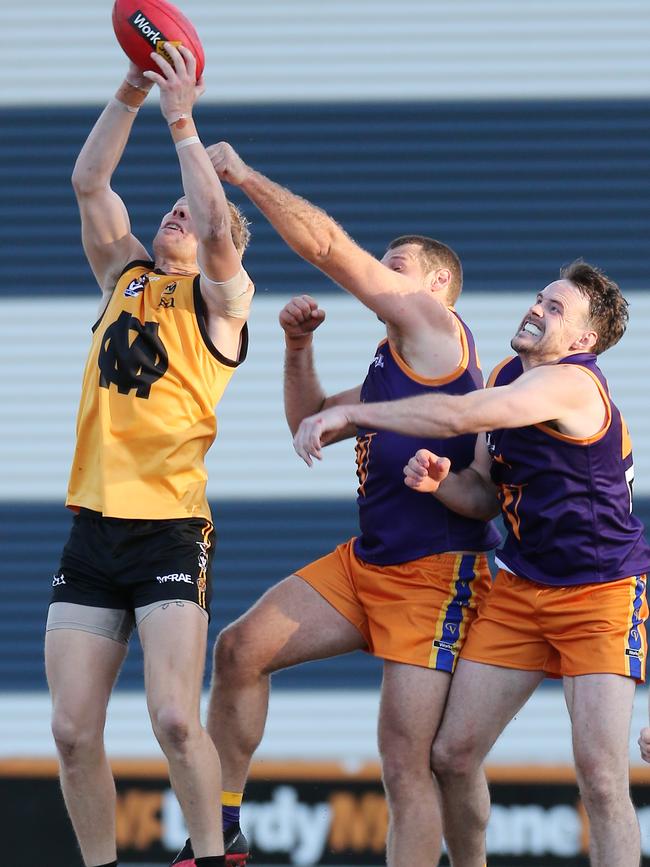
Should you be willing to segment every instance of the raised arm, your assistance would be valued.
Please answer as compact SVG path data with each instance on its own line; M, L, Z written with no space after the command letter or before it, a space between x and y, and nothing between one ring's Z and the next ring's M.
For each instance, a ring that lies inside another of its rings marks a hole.
M491 459L488 452L486 438L480 433L477 438L474 460L470 466L457 473L450 472L451 465L448 458L438 456L425 449L420 449L409 461L404 470L406 485L416 491L435 496L449 509L463 516L487 521L496 516L500 510L496 486L491 482L490 471Z
M285 336L284 397L286 419L291 432L295 434L300 422L309 415L339 404L349 404L360 400L360 386L328 397L323 390L315 369L313 353L313 333L321 325L325 318L325 312L319 308L317 302L307 294L291 299L279 313L279 321ZM350 424L333 437L327 439L327 443L344 439L355 435L356 427Z
M96 122L77 159L72 176L72 183L80 211L83 248L101 291L107 295L112 291L121 272L128 262L135 259L148 259L149 255L143 245L132 235L128 213L121 199L110 187L111 178L121 158L139 108L146 97L151 85L136 66L131 63L126 77Z
M376 313L385 322L401 328L422 327L423 323L433 321L449 333L455 333L455 325L444 305L431 304L429 294L418 284L397 271L390 269L356 244L339 225L324 211L279 185L247 165L228 143L222 142L207 149L217 172L222 179L240 188L265 216L285 241L295 252L325 273Z
M181 171L183 188L198 241L197 257L200 273L201 292L206 307L209 333L216 346L230 358L237 358L241 329L248 316L254 289L242 268L241 255L232 238L230 208L220 181L200 140L192 114L194 104L204 90L203 80L196 82L196 61L190 51L183 46L176 47L166 42L166 47L173 65L169 64L161 54L151 54L160 68L160 73L146 72L147 78L159 84L161 110L168 124L177 152Z
M323 436L329 435L351 424L371 429L386 429L409 435L446 438L468 433L478 433L500 428L514 428L547 422L558 423L558 429L571 436L584 438L596 434L605 420L605 408L594 382L575 365L542 365L527 371L510 385L479 390L463 395L436 394L419 396L397 401L340 406L317 414L303 421L294 439L294 448L309 466L313 458L320 459L320 447Z

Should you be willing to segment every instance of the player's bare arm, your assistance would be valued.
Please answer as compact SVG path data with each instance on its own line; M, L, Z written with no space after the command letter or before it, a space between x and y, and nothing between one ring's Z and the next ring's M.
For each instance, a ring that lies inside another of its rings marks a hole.
M200 141L192 115L193 106L204 90L203 80L196 81L196 60L187 48L166 43L172 65L160 54L151 53L161 72L147 72L143 75L159 85L161 111L168 123L177 151L182 177L183 189L187 198L194 231L198 239L197 258L201 273L200 282L202 296L206 306L208 330L212 340L230 359L238 356L241 329L248 316L253 293L253 286L242 268L240 255L232 239L230 213L225 194L204 147Z
M132 235L129 217L125 206L121 199L110 187L111 178L121 158L139 108L152 85L132 62L125 78L95 124L78 157L72 175L72 183L80 210L84 251L101 291L108 296L112 291L121 271L128 262L135 259L148 259L149 255L143 245Z
M279 314L279 321L285 336L284 399L285 413L292 436L304 418L331 406L360 402L360 386L333 395L327 396L319 380L315 369L313 351L313 333L325 321L325 311L320 309L315 299L308 295L293 297L284 307ZM327 443L341 440L355 435L356 429L353 425L334 436Z
M405 484L413 490L435 496L448 508L464 516L486 521L496 516L500 510L496 487L491 481L490 472L491 459L488 453L486 439L480 434L477 438L474 460L470 466L457 473L451 472L451 464L447 457L437 455L426 449L419 449L404 468Z
M351 424L371 429L387 429L408 435L447 438L467 433L479 433L501 428L516 428L536 424L549 423L562 434L578 438L595 436L606 422L606 408L597 386L590 376L575 366L551 364L533 368L527 371L510 385L480 390L464 395L424 395L391 402L366 403L348 406L340 406L318 413L302 422L294 439L294 448L309 466L312 458L320 459L323 437Z
M208 148L209 155L220 178L240 188L259 209L293 250L321 270L372 310L385 322L402 328L421 329L430 321L444 332L456 336L456 322L444 305L432 304L430 294L423 288L422 283L405 276L398 266L394 269L386 266L356 244L335 220L322 210L248 166L228 143L221 142Z

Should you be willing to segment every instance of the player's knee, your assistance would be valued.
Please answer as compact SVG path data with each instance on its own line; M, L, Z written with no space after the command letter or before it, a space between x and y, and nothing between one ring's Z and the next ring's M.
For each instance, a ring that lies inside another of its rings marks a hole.
M413 753L396 749L382 750L381 758L383 783L390 800L404 800L414 789L414 780L421 774L430 776L430 771L427 764L426 756L422 756L419 762Z
M73 718L69 714L54 712L51 723L51 729L58 753L65 764L90 753L102 746L102 732L88 723L84 720Z
M460 740L456 739L452 740L440 737L434 741L431 753L431 768L436 777L442 779L452 777L466 776L472 773L480 763L470 739Z
M177 704L169 703L152 710L151 719L154 733L164 752L172 749L175 752L182 752L188 749L191 741L200 727L197 719L193 720L189 712Z
M588 812L609 813L613 810L615 811L628 800L629 791L626 772L623 768L618 772L605 766L596 759L584 758L575 760L579 781L579 786L582 799Z
M256 677L265 672L262 643L255 639L254 631L250 629L246 621L236 621L222 630L218 636L214 649L214 669L215 677L222 682L233 679L240 683L249 677Z
M241 630L236 623L228 626L220 632L215 643L213 660L215 673L223 678L227 673L237 669L242 663L240 637L241 639Z

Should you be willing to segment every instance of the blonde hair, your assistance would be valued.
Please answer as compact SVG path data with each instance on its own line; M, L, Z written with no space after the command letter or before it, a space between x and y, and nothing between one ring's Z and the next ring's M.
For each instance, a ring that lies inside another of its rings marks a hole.
M231 201L227 199L230 215L232 240L240 256L242 256L250 241L251 233L249 228L250 222L244 215L242 211Z

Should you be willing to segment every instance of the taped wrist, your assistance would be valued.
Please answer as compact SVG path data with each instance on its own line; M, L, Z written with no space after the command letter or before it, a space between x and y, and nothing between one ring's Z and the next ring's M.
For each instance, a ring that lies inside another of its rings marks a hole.
M147 90L124 80L116 92L114 98L118 101L136 110L143 104L148 94Z

